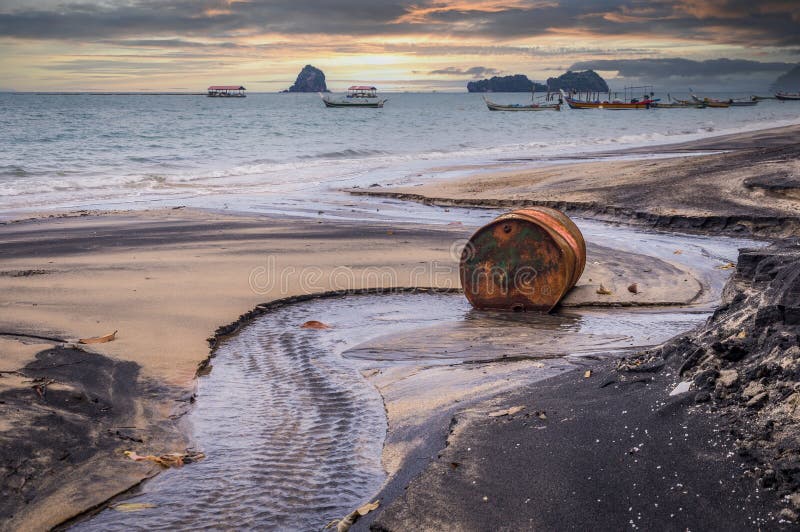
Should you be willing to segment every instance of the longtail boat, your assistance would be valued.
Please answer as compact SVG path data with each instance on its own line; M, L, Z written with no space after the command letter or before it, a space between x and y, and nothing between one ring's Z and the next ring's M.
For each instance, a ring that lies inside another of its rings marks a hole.
M776 92L775 98L782 101L800 101L800 93Z
M704 108L705 104L684 100L673 99L669 93L668 96L669 103L656 102L655 107L661 109L681 109L700 108Z
M562 97L567 103L571 109L594 109L617 110L640 109L646 109L655 108L658 101L648 97L641 100L634 98L627 102L619 100L603 101L591 101L574 99L561 90Z
M494 111L545 111L549 110L554 111L560 111L561 103L551 104L542 104L532 103L527 105L523 104L500 104L490 101L484 96L483 98L489 110Z
M702 103L706 105L706 107L713 108L729 108L731 105L731 100L724 101L713 99L706 97L701 99L692 93L691 96L692 100L697 103Z
M382 99L377 96L377 89L373 86L349 86L346 96L339 98L335 98L319 93L321 98L326 107L331 107L335 108L346 107L377 108L382 108L389 99Z

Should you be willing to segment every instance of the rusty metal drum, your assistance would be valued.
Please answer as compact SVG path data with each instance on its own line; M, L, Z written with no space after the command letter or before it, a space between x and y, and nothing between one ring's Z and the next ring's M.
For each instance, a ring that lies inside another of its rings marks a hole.
M577 282L584 270L586 259L586 245L580 230L566 215L554 208L532 207L517 210L500 216L476 232L462 251L460 263L460 278L465 295L471 304L477 309L529 310L549 312Z

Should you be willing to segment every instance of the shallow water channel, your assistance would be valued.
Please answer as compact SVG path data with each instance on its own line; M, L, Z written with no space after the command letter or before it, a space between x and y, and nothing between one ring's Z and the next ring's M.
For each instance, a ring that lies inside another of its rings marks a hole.
M588 241L657 257L691 269L705 287L704 298L692 307L651 309L568 309L552 315L479 312L470 308L462 294L444 293L363 294L312 300L276 308L245 326L240 333L220 343L210 375L199 378L196 406L189 415L195 447L206 454L206 460L158 475L129 496L127 503L145 503L129 513L113 509L118 501L89 520L74 525L76 530L179 530L224 529L319 530L377 494L386 478L381 456L387 429L387 414L374 375L404 374L403 393L413 400L415 392L430 394L431 381L446 394L449 386L493 385L491 371L479 381L463 374L490 361L528 361L521 385L544 379L579 363L582 357L614 355L639 347L658 344L704 320L730 271L718 269L727 261L736 260L737 248L755 243L742 240L655 234L594 222L578 221ZM319 320L332 327L324 330L299 328L306 320ZM413 381L417 369L428 371L427 377ZM403 366L418 368L403 374ZM383 393L387 387L385 378L380 384Z

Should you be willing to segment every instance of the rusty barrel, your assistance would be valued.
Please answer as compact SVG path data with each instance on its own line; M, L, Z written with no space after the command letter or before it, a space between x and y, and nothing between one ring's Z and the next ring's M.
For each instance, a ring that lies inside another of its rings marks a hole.
M500 216L480 229L472 236L462 252L460 263L460 278L466 297L476 309L491 309L550 311L576 283L584 270L586 259L585 241L578 227L563 213L555 209L540 207L532 207L517 210Z

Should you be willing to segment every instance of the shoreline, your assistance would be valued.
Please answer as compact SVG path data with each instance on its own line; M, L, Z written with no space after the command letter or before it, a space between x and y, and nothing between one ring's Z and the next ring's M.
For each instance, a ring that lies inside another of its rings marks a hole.
M97 346L96 354L112 361L135 362L144 378L177 390L176 400L159 391L153 419L169 419L162 410L191 404L198 371L213 355L203 340L211 330L223 335L231 332L231 325L254 318L275 300L274 294L253 292L253 271L263 267L268 256L282 258L275 268L299 267L311 261L327 275L343 264L361 273L384 267L396 268L395 284L389 287L379 278L363 278L349 289L364 290L413 290L426 285L428 290L451 289L458 283L453 272L437 279L431 270L414 277L415 263L454 262L448 251L454 239L468 237L469 228L407 224L391 221L383 223L327 223L283 217L248 215L227 216L219 213L189 209L162 209L154 211L114 213L98 216L87 213L25 220L0 225L3 230L17 236L13 246L6 242L0 255L3 273L0 283L8 300L2 304L19 312L17 318L0 323L1 329L64 338L86 336L125 324L118 341ZM158 447L163 452L185 449L185 443L152 434L137 445L124 444L147 453ZM107 455L110 467L138 468L131 474L141 482L144 474L141 463L115 461L123 437L113 434L112 453ZM302 299L316 297L295 278L283 297ZM20 364L13 371L23 369L35 353L22 349L7 362ZM19 395L26 386L1 378L0 392ZM83 485L66 469L62 479L80 492ZM180 353L179 363L160 359L165 352ZM590 285L582 294L582 305L593 304ZM47 522L54 527L73 509ZM611 304L621 305L638 303L630 297ZM66 378L67 390L81 385ZM241 316L233 323L219 316ZM704 227L700 232L715 234L714 228ZM697 296L688 296L681 301L688 304ZM179 285L164 294L165 286ZM242 307L253 309L240 315ZM113 492L105 485L107 498ZM615 270L604 270L607 278ZM671 274L660 272L669 281ZM99 491L104 487L101 475Z

